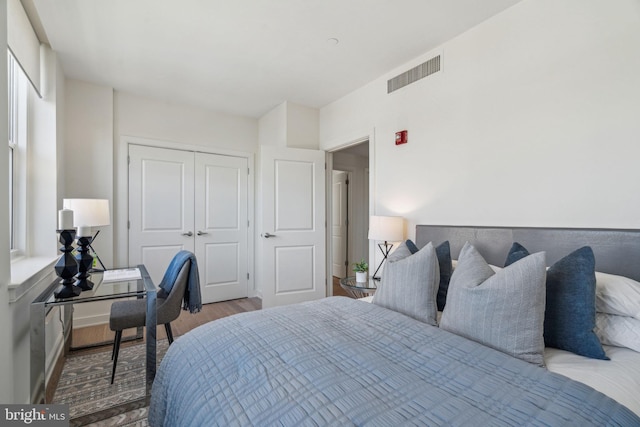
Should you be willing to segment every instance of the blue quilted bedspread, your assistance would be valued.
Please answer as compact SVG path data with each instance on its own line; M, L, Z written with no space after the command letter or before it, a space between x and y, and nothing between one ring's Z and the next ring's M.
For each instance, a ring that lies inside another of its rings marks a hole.
M589 387L479 344L372 304L341 297L334 297L308 303L235 315L204 325L177 339L164 357L153 386L149 420L151 426L338 426L361 425L384 426L417 425L500 426L606 426L639 426L640 419L628 409Z

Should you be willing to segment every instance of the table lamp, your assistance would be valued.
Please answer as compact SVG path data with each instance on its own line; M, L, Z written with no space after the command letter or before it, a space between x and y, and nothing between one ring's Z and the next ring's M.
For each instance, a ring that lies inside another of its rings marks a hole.
M63 208L73 210L74 227L77 227L77 235L78 239L83 238L89 238L87 245L91 250L97 259L104 271L106 268L99 257L92 245L100 230L99 230L92 236L92 227L97 227L110 225L109 201L106 199L63 199Z
M401 241L404 236L404 226L402 217L394 216L370 216L369 227L368 240L384 241L384 244L378 243L378 246L383 255L383 258L372 276L374 280L380 280L377 274L382 265L387 258L394 243L387 243L390 242L394 242Z

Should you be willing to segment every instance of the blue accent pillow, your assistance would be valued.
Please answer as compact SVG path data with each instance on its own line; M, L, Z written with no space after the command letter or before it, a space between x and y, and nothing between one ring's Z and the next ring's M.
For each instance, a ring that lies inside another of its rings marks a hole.
M446 304L446 299L450 281L453 271L452 261L451 257L449 241L445 241L435 248L440 268L440 282L436 301L438 311L443 311Z
M504 266L504 268L523 258L530 255L529 251L523 246L517 242L514 242L508 253Z
M596 359L609 360L594 330L596 313L595 302L596 281L595 276L595 259L592 248L585 246L564 257L553 265L547 270L546 287L546 303L544 327L544 338L546 346L557 348L587 357ZM528 255L528 251L522 245L514 243L506 259L505 266Z
M416 244L409 239L405 241L405 243L410 252L413 254L417 253L419 250L419 248L415 245Z
M440 270L440 279L437 297L437 307L438 311L442 311L446 303L446 299L449 285L453 270L449 241L445 241L435 248ZM411 253L414 254L420 249L410 240L406 240L405 244Z

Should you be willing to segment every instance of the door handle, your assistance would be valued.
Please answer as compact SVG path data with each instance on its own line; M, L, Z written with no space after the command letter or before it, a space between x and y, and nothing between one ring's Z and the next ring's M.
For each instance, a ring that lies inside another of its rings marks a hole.
M193 233L190 231L189 231L185 233L182 233L183 236L187 236L189 237L193 236Z
M208 232L198 231L197 230L197 235L200 236L209 234Z
M265 238L276 237L276 235L275 234L271 234L267 232L268 233L264 233L263 236Z

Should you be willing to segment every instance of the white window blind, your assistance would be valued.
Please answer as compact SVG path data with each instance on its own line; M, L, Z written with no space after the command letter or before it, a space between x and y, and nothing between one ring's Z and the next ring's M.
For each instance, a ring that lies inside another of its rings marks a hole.
M41 83L40 74L40 43L26 14L19 0L7 0L7 38L9 47L20 66L40 97L41 92L40 87Z

